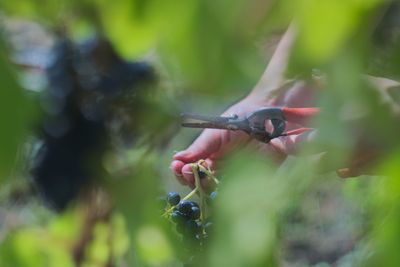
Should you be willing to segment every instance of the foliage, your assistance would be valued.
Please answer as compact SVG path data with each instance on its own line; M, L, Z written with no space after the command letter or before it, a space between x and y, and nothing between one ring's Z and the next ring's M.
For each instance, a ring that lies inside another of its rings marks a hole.
M178 132L171 142L167 141L175 129L173 120L177 109L208 110L215 114L231 101L246 94L261 75L271 51L263 56L260 47L276 33L282 33L293 19L298 25L298 37L291 56L287 76L309 78L312 68L321 68L325 74L327 89L322 92L319 102L323 112L314 123L320 132L317 142L304 146L304 155L289 158L279 167L263 155L245 151L225 160L218 173L221 182L218 200L214 209L216 227L209 248L204 252L202 266L283 266L291 257L287 244L288 233L307 225L307 218L318 220L322 215L306 205L313 194L327 194L334 188L347 208L336 213L340 225L335 233L350 227L354 244L333 260L328 257L310 262L296 262L293 266L328 266L325 261L334 261L339 266L399 266L400 260L397 251L400 247L398 221L400 213L398 205L400 190L398 148L399 124L380 103L380 97L360 78L363 74L386 75L399 78L399 46L395 37L383 45L374 41L374 29L391 3L383 0L352 0L342 1L326 0L244 1L120 0L48 1L20 0L0 2L3 25L16 18L36 21L51 34L62 32L78 42L96 33L105 35L125 59L148 58L159 70L159 88L148 94L132 113L137 117L136 126L142 137L135 145L108 149L97 168L107 171L93 190L85 193L60 214L50 211L37 202L37 193L32 193L26 165L31 165L32 158L26 150L34 145L34 126L37 122L38 92L23 90L18 82L24 74L11 63L15 51L12 46L2 46L0 56L0 121L1 125L0 140L0 260L2 266L142 266L179 266L182 250L175 234L161 217L156 200L163 186L185 191L175 183L167 167L173 151L185 146L197 132ZM380 176L359 177L357 181L340 180L333 174L319 174L322 168L340 168L354 151L357 141L353 133L356 127L369 130L368 141L371 145L386 148L376 169ZM366 115L356 126L352 120L345 124L338 120L338 114L351 113L353 109L362 109ZM330 151L321 167L311 164L310 153ZM3 35L6 44L9 37L6 30ZM303 220L293 218L300 213ZM383 29L390 31L390 22ZM328 186L334 179L335 187Z

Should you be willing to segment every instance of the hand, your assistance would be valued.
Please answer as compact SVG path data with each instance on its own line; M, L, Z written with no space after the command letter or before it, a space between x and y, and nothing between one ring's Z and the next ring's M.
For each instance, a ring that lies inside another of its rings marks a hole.
M288 136L274 139L268 144L262 143L256 140L252 140L246 133L239 131L232 131L216 129L206 129L200 135L188 148L175 154L171 164L171 168L180 183L194 187L194 178L190 164L204 158L206 164L214 170L218 160L225 155L235 150L236 148L247 145L252 147L265 153L279 161L284 159L287 155L295 152L298 143L308 138L308 133ZM316 89L306 85L302 82L296 82L276 90L274 96L266 97L263 99L250 95L228 109L222 115L230 115L235 114L241 117L262 107L280 106L301 107L310 106ZM298 124L288 123L286 129L298 128Z

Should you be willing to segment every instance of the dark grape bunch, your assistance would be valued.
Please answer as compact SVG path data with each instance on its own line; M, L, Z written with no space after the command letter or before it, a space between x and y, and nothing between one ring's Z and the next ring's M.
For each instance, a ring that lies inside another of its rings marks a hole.
M217 191L213 191L212 193L206 196L207 209L207 214L205 214L205 207L201 208L195 201L190 201L191 194L182 199L180 195L176 192L168 192L166 199L166 206L164 215L172 222L175 227L176 231L181 237L182 243L182 247L186 249L188 254L187 258L183 260L186 266L191 266L199 258L199 254L204 250L213 228L213 224L209 209L212 205L213 201L217 196Z
M119 57L109 41L101 37L97 37L80 44L75 43L64 36L60 36L56 42L52 51L52 61L46 69L48 85L42 96L43 119L40 123L38 137L42 145L35 157L32 169L33 178L38 190L47 203L59 210L65 208L68 203L77 196L79 192L103 176L102 161L104 153L118 137L125 139L135 137L135 119L136 109L141 108L142 104L137 96L144 82L152 81L153 73L152 69L148 64L141 62L129 62Z
M181 246L183 254L181 259L185 267L186 266L203 266L202 259L203 259L202 254L207 247L207 243L212 235L213 223L211 213L213 203L218 194L216 190L207 194L200 185L199 181L203 179L215 180L215 185L218 184L218 180L214 176L212 179L208 176L213 174L210 170L201 174L199 169L197 169L197 175L195 175L195 179L197 180L195 189L183 198L176 192L169 192L166 197L165 206L165 211L163 216L169 219L173 225L182 242ZM199 203L189 200L197 194L199 198Z
M201 181L206 179L211 188L216 188L219 183L218 179L214 175L210 168L204 167L204 160L201 160L196 163L191 164L191 166L195 180L195 187L189 194L182 198L177 192L169 192L166 197L166 206L163 216L168 218L175 224L177 232L181 234L183 243L194 245L201 249L207 241L213 224L211 219L210 208L217 195L217 191L214 191L209 194L201 185ZM189 200L196 195L199 197L199 204Z

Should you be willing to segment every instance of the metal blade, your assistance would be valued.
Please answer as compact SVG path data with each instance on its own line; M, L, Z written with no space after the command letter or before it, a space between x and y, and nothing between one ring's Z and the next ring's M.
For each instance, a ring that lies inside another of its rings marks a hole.
M227 129L234 130L238 127L235 126L235 122L231 121L237 119L237 116L232 117L210 116L199 115L187 114L183 114L181 115L182 121L181 125L185 127L198 128L206 128L223 129Z

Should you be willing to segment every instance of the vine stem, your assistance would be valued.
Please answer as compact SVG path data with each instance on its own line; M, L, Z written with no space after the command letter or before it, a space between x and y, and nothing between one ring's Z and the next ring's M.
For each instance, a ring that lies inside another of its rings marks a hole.
M205 220L206 208L206 202L205 204L206 198L206 194L203 189L201 185L199 173L199 167L202 165L198 164L191 164L192 171L194 175L195 181L195 185L196 189L198 189L200 200L200 208L201 214L200 219L203 224Z
M197 187L194 189L181 200L187 200L194 196L197 192L198 191ZM166 210L162 216L165 217L177 206L175 205L173 206L172 206L167 210Z
M219 185L219 180L216 178L211 170L212 169L207 168L206 169L203 165L199 164L198 165L199 170L205 173L206 173L206 175L214 181L216 185Z
M203 222L205 221L206 209L206 201L207 195L203 189L201 185L199 171L204 172L209 180L211 178L213 182L217 185L219 184L219 183L218 179L214 176L213 171L209 168L204 167L202 164L205 160L200 160L196 163L192 163L191 165L192 171L194 175L195 181L195 187L189 194L185 196L182 200L187 200L191 198L197 193L199 193L200 200L201 220ZM167 217L173 210L176 206L177 205L173 206L172 206L164 212L163 217Z

